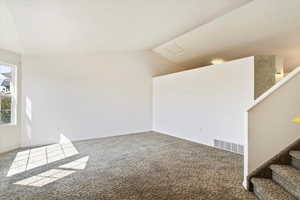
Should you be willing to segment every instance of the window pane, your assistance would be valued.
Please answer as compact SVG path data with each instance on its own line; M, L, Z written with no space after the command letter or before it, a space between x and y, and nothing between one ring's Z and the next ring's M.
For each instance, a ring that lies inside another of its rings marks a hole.
M13 77L12 79L13 75L12 67L3 65L0 65L0 125L3 124L11 123L12 121L12 89L13 83L12 84Z

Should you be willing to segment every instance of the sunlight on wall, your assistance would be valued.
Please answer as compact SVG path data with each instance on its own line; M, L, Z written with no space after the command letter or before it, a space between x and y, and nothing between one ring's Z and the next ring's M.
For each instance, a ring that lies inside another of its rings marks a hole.
M64 141L61 141L60 144L55 144L37 148L32 149L20 152L18 152L8 172L7 176L10 176L24 172L28 170L36 168L68 157L78 154L78 152L70 140L68 140L65 136L61 135L61 138L64 138Z
M66 137L62 134L60 134L60 138L59 143L62 144L72 143L71 140Z
M26 134L29 141L32 139L32 129L29 123L27 122L25 126L26 128Z
M32 121L32 103L29 97L26 97L26 106L25 111L26 109L26 115L29 120Z
M27 145L31 146L32 132L32 125L31 127L32 121L32 103L31 99L27 96L26 95L25 102L25 128L26 132L25 133L27 137L26 140L27 138L28 143Z

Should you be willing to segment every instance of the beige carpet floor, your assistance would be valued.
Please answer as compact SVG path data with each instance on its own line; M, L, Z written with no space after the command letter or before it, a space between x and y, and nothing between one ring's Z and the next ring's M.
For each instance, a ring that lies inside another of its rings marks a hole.
M256 199L252 194L242 188L243 157L239 155L169 136L153 132L121 136L111 137L93 140L47 146L31 149L21 149L0 155L0 200L11 200L94 200L98 199L103 200L235 200Z

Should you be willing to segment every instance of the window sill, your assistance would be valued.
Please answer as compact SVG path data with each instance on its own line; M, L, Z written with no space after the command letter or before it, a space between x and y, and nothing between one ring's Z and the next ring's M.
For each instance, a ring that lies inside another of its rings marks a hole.
M13 123L9 123L7 124L0 124L0 128L3 127L15 127L18 125Z

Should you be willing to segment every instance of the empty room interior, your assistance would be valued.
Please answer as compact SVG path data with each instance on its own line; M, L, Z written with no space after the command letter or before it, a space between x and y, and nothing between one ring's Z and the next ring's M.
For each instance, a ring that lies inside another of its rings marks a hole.
M0 0L0 200L300 200L300 0L187 0L181 1L169 0L153 1L133 0Z

